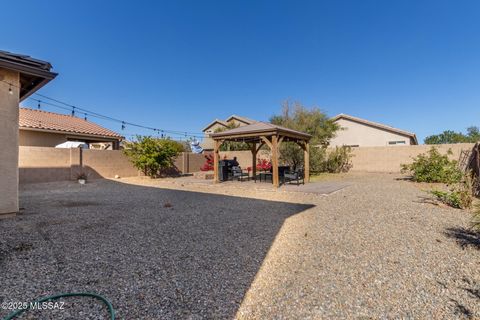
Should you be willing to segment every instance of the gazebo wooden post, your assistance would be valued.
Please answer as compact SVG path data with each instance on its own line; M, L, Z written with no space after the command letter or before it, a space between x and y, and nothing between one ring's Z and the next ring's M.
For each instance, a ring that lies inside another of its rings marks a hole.
M256 181L256 164L257 148L256 143L252 143L251 147L252 157L252 176L255 181Z
M279 186L279 181L278 160L278 136L273 134L272 139L272 146L271 150L272 162L272 171L273 177L272 175L273 183L274 187L278 188Z
M304 143L304 182L307 183L309 182L309 143L310 142L306 141Z
M214 140L214 179L214 183L218 183L219 181L219 149L221 142L218 140Z
M218 175L219 169L218 165L219 157L219 149L224 141L243 141L247 140L251 144L252 160L252 168L254 179L256 175L256 162L258 154L263 145L267 145L271 149L272 175L272 183L277 189L280 185L279 166L279 150L282 142L295 142L304 150L305 164L305 174L304 178L307 183L309 179L309 142L311 135L305 133L268 123L259 122L248 125L213 134L211 136L215 142L214 147L214 158L215 166L214 175L215 173L214 181L218 183L219 179ZM260 142L258 146L256 144Z

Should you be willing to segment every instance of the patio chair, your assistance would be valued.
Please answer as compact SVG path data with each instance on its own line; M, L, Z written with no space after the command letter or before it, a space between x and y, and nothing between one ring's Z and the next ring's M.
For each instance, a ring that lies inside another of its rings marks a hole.
M304 177L303 170L298 170L292 171L288 170L284 172L283 178L283 182L284 184L289 183L293 181L296 182L297 186L300 185L300 180L303 185L304 183Z
M249 173L246 171L241 169L241 167L237 166L233 166L232 169L232 176L231 174L232 180L236 178L239 180L237 181L242 181L246 178L248 182L249 178Z

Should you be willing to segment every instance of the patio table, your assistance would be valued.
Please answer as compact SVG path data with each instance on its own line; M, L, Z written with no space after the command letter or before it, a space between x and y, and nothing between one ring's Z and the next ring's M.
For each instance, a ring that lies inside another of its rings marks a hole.
M261 183L262 181L262 177L264 181L267 182L267 178L269 177L270 181L273 183L272 173L268 171L264 171L259 173L259 179Z

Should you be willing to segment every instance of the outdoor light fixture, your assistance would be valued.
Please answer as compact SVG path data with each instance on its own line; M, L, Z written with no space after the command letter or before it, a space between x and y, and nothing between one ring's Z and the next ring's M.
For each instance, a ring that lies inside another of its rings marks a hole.
M13 91L12 90L11 85L10 83L9 90L9 94L12 95L13 95Z

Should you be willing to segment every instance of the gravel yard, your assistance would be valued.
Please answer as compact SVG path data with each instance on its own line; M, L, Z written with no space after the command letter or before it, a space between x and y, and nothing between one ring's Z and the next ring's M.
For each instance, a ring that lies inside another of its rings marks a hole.
M184 183L180 180L123 179L119 181L99 180L83 186L69 182L29 185L24 186L21 195L22 214L12 219L0 220L0 301L25 301L60 292L87 291L102 294L112 302L120 319L192 319L215 318L263 319L396 318L412 318L469 319L480 318L480 241L477 235L466 232L470 215L459 210L435 206L425 200L426 193L413 183L397 179L395 175L371 174L350 174L334 178L334 183L347 187L326 196L281 190L255 189L247 184L215 185ZM20 319L103 319L107 314L102 305L90 299L67 298L64 310L28 312ZM7 315L7 310L0 310L0 317Z

